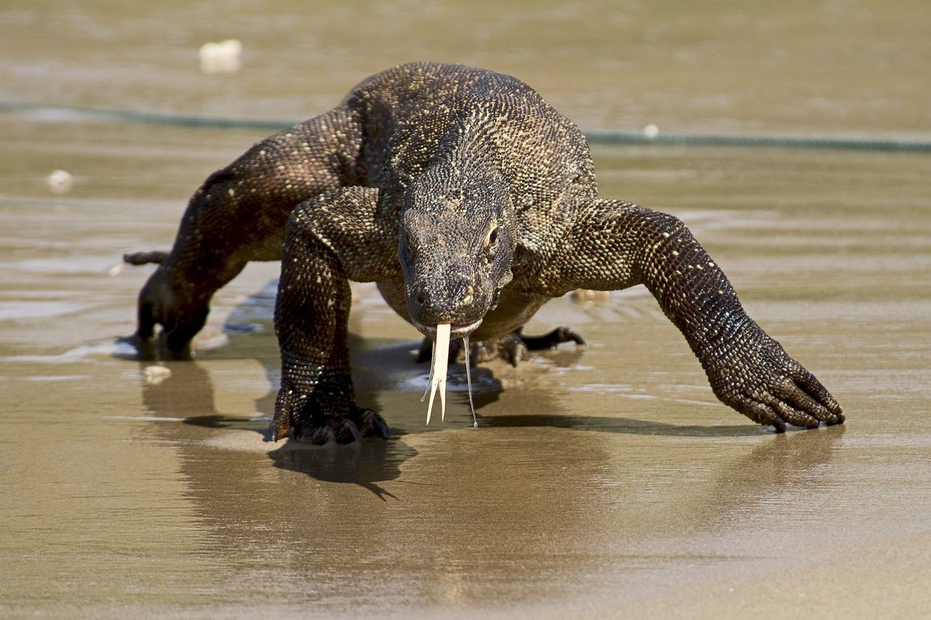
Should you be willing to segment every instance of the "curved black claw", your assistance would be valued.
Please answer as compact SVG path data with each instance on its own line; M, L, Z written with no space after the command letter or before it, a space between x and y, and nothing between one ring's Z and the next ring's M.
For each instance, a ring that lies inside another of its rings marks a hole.
M373 437L387 439L391 433L390 428L382 416L370 409L357 407L353 414L353 419L363 438L368 437Z
M350 418L333 418L320 422L312 420L305 421L296 426L294 432L294 440L310 443L317 445L340 444L350 444L371 437L386 439L390 434L390 429L382 417L370 409L355 407Z

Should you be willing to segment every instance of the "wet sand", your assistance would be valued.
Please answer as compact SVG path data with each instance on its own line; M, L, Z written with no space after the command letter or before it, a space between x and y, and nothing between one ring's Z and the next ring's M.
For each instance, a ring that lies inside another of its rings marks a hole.
M564 323L580 330L590 345L540 354L518 369L493 363L478 372L476 399L481 427L472 429L462 367L453 368L447 422L424 426L427 369L412 362L419 334L392 314L369 285L355 286L352 351L360 403L378 408L396 431L391 440L336 450L264 442L278 381L278 355L271 320L277 264L254 264L216 297L208 326L197 339L195 362L139 363L113 340L134 330L135 297L151 268L116 268L123 251L168 248L187 198L205 177L263 136L263 132L150 126L9 112L0 115L0 614L6 617L304 616L453 617L924 617L931 605L931 424L926 420L931 362L931 184L928 155L824 150L635 147L593 149L602 195L629 199L682 217L732 280L750 314L832 390L849 415L846 426L776 435L717 403L687 345L647 292L637 287L592 306L561 298L546 306L527 329L533 334ZM404 3L311 9L298 2L260 10L224 3L224 28L216 25L213 5L186 4L123 8L88 1L77 7L38 2L27 10L0 9L0 100L249 118L302 118L326 109L363 76L397 62L428 57L488 66L523 77L583 128L634 130L655 121L662 130L745 133L836 133L927 137L929 118L927 7L906 3L745 4L740 11L684 12L664 4L507 6L486 19L445 4L429 12ZM231 35L245 41L244 67L236 74L203 76L196 67L199 44ZM52 194L43 179L58 167L76 177L70 193Z

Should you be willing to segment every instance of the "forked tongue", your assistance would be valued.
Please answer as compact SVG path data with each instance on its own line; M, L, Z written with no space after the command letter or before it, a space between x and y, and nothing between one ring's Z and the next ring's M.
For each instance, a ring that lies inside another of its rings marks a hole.
M435 396L439 389L441 408L441 419L445 421L446 387L451 327L450 322L436 325L436 337L434 342L430 380L430 393L427 411L426 423L429 425Z

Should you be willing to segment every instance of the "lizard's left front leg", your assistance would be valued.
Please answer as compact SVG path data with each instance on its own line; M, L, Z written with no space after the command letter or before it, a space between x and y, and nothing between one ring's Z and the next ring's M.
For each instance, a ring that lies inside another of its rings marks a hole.
M727 278L682 222L672 216L621 201L595 200L582 206L564 252L565 261L557 261L555 279L561 292L577 288L616 290L642 283L650 290L667 316L682 332L704 368L716 396L723 402L760 424L774 426L779 433L785 431L787 424L809 428L842 423L845 419L840 405L813 375L787 354L783 348L746 314Z
M374 218L378 192L371 188L351 187L327 193L300 205L292 214L287 225L283 249L281 274L275 312L275 326L281 352L281 382L271 429L273 441L287 437L293 430L293 436L316 444L347 443L369 436L386 437L390 430L380 415L355 404L348 349L348 321L351 299L349 280L370 281L378 279L393 262L389 259L391 232L379 230Z

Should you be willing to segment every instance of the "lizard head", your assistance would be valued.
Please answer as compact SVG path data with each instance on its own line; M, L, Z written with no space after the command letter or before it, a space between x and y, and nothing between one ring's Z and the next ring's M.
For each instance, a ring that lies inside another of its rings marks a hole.
M515 245L512 208L504 175L492 168L480 167L465 171L448 164L437 164L427 169L412 181L406 190L400 228L399 254L404 275L406 300L409 316L416 327L429 338L436 339L436 325L450 323L452 340L466 337L478 328L486 314L495 307L501 290L512 280L511 263Z

